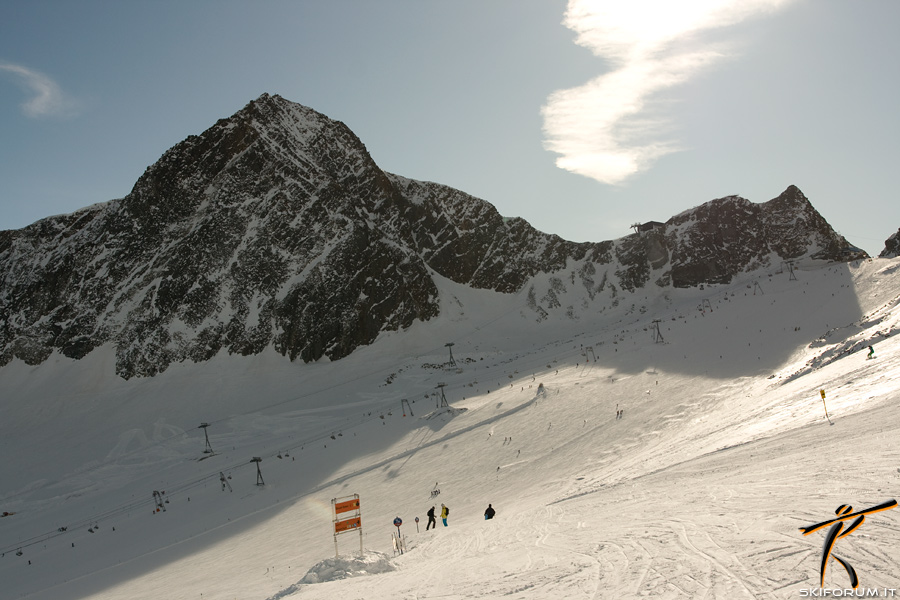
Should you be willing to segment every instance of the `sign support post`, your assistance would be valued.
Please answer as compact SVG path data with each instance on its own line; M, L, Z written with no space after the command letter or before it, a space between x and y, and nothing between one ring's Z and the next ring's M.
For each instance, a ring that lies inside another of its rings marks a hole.
M364 551L363 546L363 535L362 531L360 503L358 494L353 494L355 495L332 499L334 521L333 522L335 549L336 557L339 557L338 546L338 535L344 533L355 530L359 530L360 544L360 554L362 555Z
M400 527L402 524L402 519L398 516L393 520L393 524L397 529L398 546L400 554L404 554L403 545L403 540L402 536L400 532Z

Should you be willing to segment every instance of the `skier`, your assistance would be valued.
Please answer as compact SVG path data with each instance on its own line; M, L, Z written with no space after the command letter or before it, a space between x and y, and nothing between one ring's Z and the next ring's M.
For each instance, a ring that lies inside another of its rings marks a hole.
M493 518L495 514L495 510L493 509L491 504L490 503L484 514L485 520L489 520Z
M447 518L449 514L449 510L443 503L442 505L441 516L443 523L443 524L446 528L447 525Z
M433 505L427 513L428 519L428 523L426 529L426 531L430 529L432 525L436 527L435 511L435 507Z

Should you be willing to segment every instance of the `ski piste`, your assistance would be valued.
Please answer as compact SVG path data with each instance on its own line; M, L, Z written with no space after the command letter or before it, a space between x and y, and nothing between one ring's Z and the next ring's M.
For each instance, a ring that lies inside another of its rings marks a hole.
M102 381L102 354L35 368L17 362L0 369L0 389L23 396L23 406L0 403L3 424L35 418L28 406L58 417L0 441L16 447L4 466L0 510L17 513L2 520L0 579L8 597L158 600L160 593L172 598L387 599L414 597L642 598L647 597L794 597L817 582L823 537L803 537L796 528L832 518L843 503L862 510L888 500L898 476L896 456L884 450L900 433L899 261L797 270L798 281L762 278L765 296L754 296L743 281L704 290L674 290L668 296L626 302L597 321L526 322L515 300L461 289L443 281L441 292L490 325L461 334L459 311L383 339L345 360L307 365L286 362L274 352L260 357L216 357L211 364L179 364L151 381ZM870 516L857 532L837 541L835 553L851 561L865 588L899 589L900 548L892 534L900 528L897 509ZM365 554L334 557L329 501L356 492L364 502ZM426 532L404 527L405 555L390 557L394 517L411 524L435 503L453 507L452 526ZM198 463L206 444L196 424L208 419L211 444L220 454ZM462 374L440 368L449 339ZM861 361L856 351L878 338L878 361ZM847 587L847 576L838 568L828 570L827 587ZM240 399L237 409L219 415L223 390ZM820 389L826 389L832 426L823 431ZM657 318L667 343L655 343L647 329ZM164 510L154 514L152 491L164 492ZM715 311L693 318L704 298L710 298ZM617 404L628 407L629 419L611 420ZM400 399L409 397L415 416L402 416ZM441 382L450 407L437 412ZM493 520L482 518L488 502L498 511ZM597 353L587 364L581 345ZM265 485L257 485L257 466L265 472Z

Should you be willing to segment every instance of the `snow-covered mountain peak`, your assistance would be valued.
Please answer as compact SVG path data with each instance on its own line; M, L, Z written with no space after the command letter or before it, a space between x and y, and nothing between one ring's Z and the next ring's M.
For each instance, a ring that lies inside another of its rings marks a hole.
M625 295L647 287L686 287L731 281L736 275L784 260L848 260L865 256L832 230L795 186L768 203L755 204L738 197L714 200L615 241L577 244L539 231L520 218L503 218L491 204L449 187L386 174L375 164L362 142L344 124L276 95L263 94L230 117L172 147L139 178L129 196L88 210L43 220L21 230L0 233L0 367L15 359L38 365L55 351L77 359L110 342L116 349L116 371L121 377L152 376L181 361L202 362L219 353L255 355L270 347L291 360L341 359L386 332L407 330L413 323L434 318L440 311L435 275L475 288L520 295L528 308L522 319L567 320L618 305Z

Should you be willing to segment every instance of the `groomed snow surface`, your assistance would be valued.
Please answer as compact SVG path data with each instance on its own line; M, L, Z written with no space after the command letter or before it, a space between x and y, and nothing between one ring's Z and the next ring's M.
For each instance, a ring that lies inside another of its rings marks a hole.
M876 259L849 265L807 265L790 272L757 273L729 286L619 294L619 306L572 320L561 309L539 323L522 295L505 296L442 283L442 317L390 335L336 363L294 364L272 352L253 357L220 356L206 364L176 364L158 377L125 381L114 377L112 349L101 349L79 362L56 356L37 368L15 362L0 370L0 512L14 513L0 519L0 597L12 599L222 599L703 598L795 598L819 592L819 567L827 528L804 537L798 528L831 519L842 503L860 511L900 496L900 335L900 259ZM861 590L900 591L900 507L870 514L855 532L836 541L833 553L856 568ZM358 531L341 534L336 559L331 499L360 494L363 554ZM844 590L850 587L846 570L831 558L823 587ZM426 532L427 509L448 505L450 525ZM394 552L395 518L400 517L405 553ZM490 522L482 517L489 502L498 513ZM157 512L152 492L159 491L165 510ZM451 349L458 367L446 368ZM450 406L441 408L440 385ZM871 343L878 358L865 359Z

